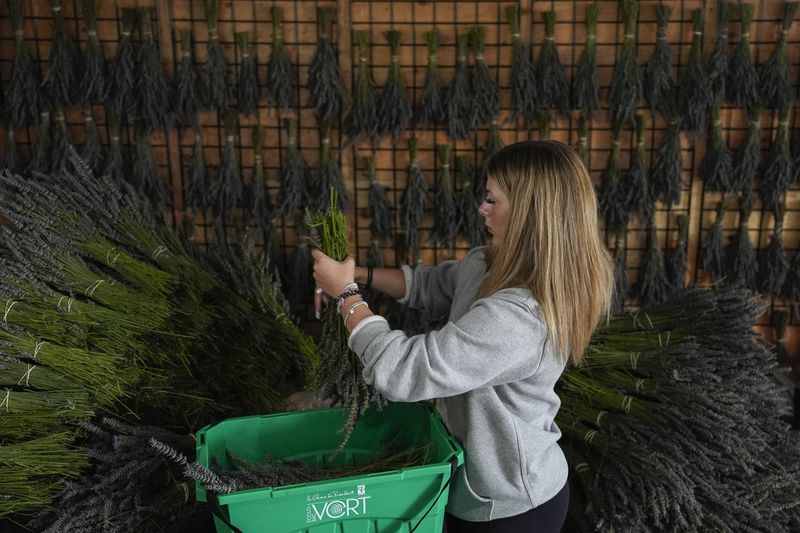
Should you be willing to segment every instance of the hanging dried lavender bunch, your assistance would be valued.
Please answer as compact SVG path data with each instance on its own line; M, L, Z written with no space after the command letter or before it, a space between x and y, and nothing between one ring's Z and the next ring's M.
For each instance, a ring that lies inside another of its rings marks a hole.
M484 151L484 158L480 165L479 179L475 182L475 189L478 196L482 198L485 192L485 187L487 176L488 163L492 156L505 145L504 141L500 135L500 130L497 123L493 122L489 129L486 143L482 144L480 148Z
M586 6L586 36L585 47L578 61L572 83L572 104L574 108L580 109L584 117L591 118L595 110L599 109L599 88L597 58L597 32L598 10L597 4L593 3Z
M83 108L84 124L84 141L78 153L86 164L96 176L100 176L106 159L103 146L100 141L99 133L90 106L84 104Z
M780 296L785 283L789 266L785 253L782 239L783 223L783 209L781 205L776 205L773 211L774 217L774 227L769 245L759 253L758 288L762 293Z
M648 225L646 250L643 255L634 292L643 307L648 307L662 302L667 298L670 288L665 271L664 263L658 240L658 233L652 217Z
M616 233L615 244L615 250L614 257L615 263L614 280L615 284L612 308L614 313L618 313L623 311L625 299L629 289L628 274L626 260L625 239L627 232L627 228L623 228Z
M791 120L791 107L781 109L778 132L762 165L761 176L758 185L758 190L764 210L773 210L779 207L782 198L788 191L794 176L793 162L789 144L789 124Z
M410 138L408 142L410 163L405 187L401 200L401 224L406 236L405 243L407 248L415 251L419 251L419 228L422 216L427 206L427 200L428 184L418 162L418 148L416 138Z
M79 94L79 82L81 58L80 52L73 39L66 31L60 0L50 0L54 23L53 36L49 57L49 69L44 81L51 83L54 101L60 104L67 105L77 103L82 98Z
M701 246L700 257L701 267L711 275L713 280L718 280L725 276L725 272L726 268L723 238L723 225L726 208L724 202L720 202L717 207L716 217Z
M183 202L185 207L191 208L196 212L203 212L208 206L208 201L206 197L207 191L207 183L208 169L204 158L201 131L199 127L194 127L194 139L192 153L190 162L186 169L186 173L183 180Z
M584 115L580 115L577 120L578 140L577 144L575 148L580 158L584 165L588 170L590 165L588 143L588 129L587 120Z
M405 128L412 115L411 105L405 90L405 85L400 71L398 57L399 51L400 31L392 30L384 33L390 47L390 63L387 78L382 87L381 95L377 102L378 120L378 135L383 136L391 132L393 144L395 144L400 134Z
M476 247L484 244L486 239L484 221L478 212L481 202L481 197L477 194L473 181L476 175L474 167L468 157L460 156L456 158L456 168L459 179L460 193L456 203L457 222L459 231L466 239L470 243L470 247Z
M415 117L415 127L424 129L445 123L447 119L446 96L446 90L437 67L437 55L440 36L438 31L433 30L424 33L427 45L428 59L425 78L419 104L414 113Z
M750 212L749 205L740 210L739 226L737 235L726 249L727 279L731 284L741 283L749 289L756 290L756 278L758 267L755 253L752 246L749 234L749 220Z
M789 312L773 310L771 317L771 322L775 329L775 345L776 360L779 365L787 365L790 363L791 359L785 344L785 336L786 328L789 318Z
M237 100L238 110L245 116L250 116L257 110L259 95L259 84L257 74L257 65L255 59L250 53L250 37L249 32L238 32L235 34L236 44L241 56L240 64L239 77L237 84Z
M651 175L651 183L653 198L673 205L679 203L681 194L681 179L682 161L680 135L680 120L673 118L669 124L654 162Z
M379 120L374 89L374 84L368 66L368 45L366 32L358 31L357 36L359 55L359 62L355 77L352 99L352 103L344 122L343 129L348 137L345 146L353 143L359 137L370 139L376 144L379 130Z
M114 59L110 66L108 94L109 106L120 118L135 111L135 98L134 94L135 74L135 53L131 38L131 34L136 23L136 8L122 8L122 27Z
M288 271L288 289L287 294L288 298L291 303L299 302L307 300L312 293L314 287L312 273L312 258L308 246L308 240L306 236L306 226L298 216L297 227L297 246L291 256L290 263L290 267Z
M131 170L131 179L133 186L143 199L149 200L156 209L164 208L166 196L159 169L151 144L149 136L139 129L136 134L133 149L133 160Z
M749 112L750 121L746 135L738 147L734 156L731 186L732 190L740 190L748 186L753 182L760 166L761 158L761 127L760 122L762 109L758 106Z
M666 267L666 278L671 287L673 292L684 288L687 269L687 254L689 221L687 215L681 215L677 217L678 231L678 238L675 247L667 252Z
M779 39L771 55L762 66L759 89L762 104L766 107L781 110L786 109L794 99L794 90L789 83L789 61L787 51L787 37L799 5L798 2L785 2L784 7L784 14Z
M710 86L704 68L701 55L702 37L704 22L703 9L694 9L693 14L693 37L689 59L683 73L680 84L679 99L680 114L683 120L682 127L685 132L700 133L705 129L707 120L708 108L713 103Z
M273 207L267 189L262 155L264 140L264 127L260 124L253 127L253 148L254 154L253 173L251 182L252 192L252 213L256 227L261 233L265 241L269 238L273 228L272 220L273 214Z
M473 124L476 120L477 110L473 104L472 91L470 84L470 74L467 67L466 54L470 33L456 36L456 62L453 82L447 97L447 110L448 134L450 138L456 140L466 138Z
M759 104L758 78L750 52L750 30L754 9L753 5L740 3L739 8L741 32L739 43L730 64L729 76L726 86L728 100L737 106L749 111Z
M342 175L336 160L332 157L330 136L331 120L325 120L320 125L320 158L319 165L313 177L314 183L312 203L318 210L325 211L331 208L331 189L335 190L338 204L334 207L344 212L349 208L349 202Z
M108 91L107 79L108 73L107 65L97 33L97 9L96 0L81 0L87 34L87 42L83 60L83 66L79 86L79 95L81 100L85 102L101 103L105 101Z
M170 128L173 97L173 91L163 66L160 52L153 35L151 23L151 16L152 8L139 8L139 25L142 41L139 53L136 87L138 116L144 133L149 134L157 130L166 131Z
M601 182L598 194L599 215L604 219L607 234L616 232L627 225L629 214L626 203L626 192L621 187L621 171L619 162L620 150L619 132L615 132L613 137L611 150L609 154L606 166L601 175Z
M192 55L190 30L181 30L180 35L180 59L176 72L175 95L175 116L177 124L193 127L197 125L197 113L200 107L199 96L199 86Z
M40 78L37 66L32 57L28 46L24 38L23 25L23 0L9 0L9 11L14 33L14 56L12 61L10 78L4 94L5 98L4 107L6 124L11 128L17 128L29 124L35 124L39 115L39 94Z
M218 176L216 180L211 186L209 192L209 200L214 216L223 221L242 203L243 187L240 170L236 159L235 138L237 119L237 113L232 109L228 109L222 114L225 126L225 146L220 156Z
M730 62L730 56L728 52L728 26L730 14L730 3L726 0L718 0L716 12L717 14L716 24L717 30L715 41L714 48L706 64L706 71L710 94L711 101L715 103L721 103L725 99L726 91L726 83L728 75Z
M781 290L781 294L783 298L791 302L795 311L795 316L800 316L800 307L797 306L800 304L800 250L795 252L786 275L785 282Z
M720 102L716 102L713 108L713 121L709 126L708 140L705 154L700 166L700 176L708 190L719 191L731 191L731 183L733 167L733 158L722 133L722 126L720 118Z
M288 140L286 152L282 160L279 179L280 185L275 208L275 216L283 216L286 221L292 216L296 209L301 208L308 200L307 184L309 179L309 170L297 144L297 120L294 116L287 119Z
M672 71L671 48L667 37L669 20L672 13L672 8L660 2L656 7L657 29L657 39L653 53L646 65L643 87L644 94L653 112L658 111L666 117L672 117L675 113L676 82Z
M509 121L517 123L520 117L524 117L526 128L530 128L535 119L537 97L536 76L534 63L531 59L529 50L520 40L520 6L518 2L505 8L512 36L513 57L511 71L511 104Z
M51 151L51 120L49 111L42 111L39 115L39 123L37 129L37 135L31 146L31 155L28 167L28 172L36 172L44 174L49 173L51 166L50 149Z
M633 125L635 121L636 105L642 93L642 83L637 58L635 37L639 6L637 0L622 0L622 6L625 32L623 45L615 66L610 92L610 112L613 129L619 128L627 124Z
M474 110L472 127L476 127L481 123L489 123L495 119L499 111L499 97L497 83L493 78L485 61L484 54L485 28L481 26L475 26L470 29L468 40L469 46L474 54L474 63L469 70L469 82Z
M374 157L365 157L363 161L366 168L366 175L370 181L369 200L369 214L371 218L370 229L373 239L382 240L390 238L392 213L386 197L386 189L377 179Z
M440 244L450 250L453 249L458 231L458 225L453 186L450 169L450 145L439 144L437 148L440 164L440 168L436 182L436 190L434 198L434 222L432 236L434 243Z
M309 96L307 106L312 107L318 122L338 115L341 103L342 90L338 60L332 44L330 34L334 9L320 6L317 10L318 28L318 44L309 66L308 81Z
M227 60L219 44L218 22L219 12L219 0L204 0L205 14L208 30L208 43L207 60L205 64L203 76L203 85L204 95L207 105L222 112L227 106L228 100L227 75Z
M50 168L49 172L52 174L63 174L67 169L67 163L69 159L71 149L72 151L69 134L69 129L67 125L64 110L60 104L56 104L53 116L52 128L48 156L50 160Z
M109 132L109 147L102 175L113 181L121 190L126 190L129 182L128 174L130 170L130 166L126 160L121 142L120 133L120 117L113 109L109 108L107 112L107 124Z
M539 99L542 104L552 109L557 109L565 117L569 116L570 89L554 41L556 14L555 10L542 13L545 26L545 36L540 51L536 69L536 80L538 84L537 90Z
M629 217L637 217L643 225L650 219L653 207L653 196L650 190L649 181L649 170L645 148L645 117L640 114L636 114L636 137L637 143L636 148L631 154L629 167L622 179L622 185L621 189L626 197L627 203L625 207Z
M272 45L270 57L267 67L266 85L270 93L272 103L281 109L287 109L291 103L293 72L291 61L284 47L282 28L283 9L273 5L270 9L272 18Z
M0 169L7 169L13 173L20 173L22 166L19 157L19 153L16 146L14 129L9 127L6 132L4 147L2 155L0 158Z

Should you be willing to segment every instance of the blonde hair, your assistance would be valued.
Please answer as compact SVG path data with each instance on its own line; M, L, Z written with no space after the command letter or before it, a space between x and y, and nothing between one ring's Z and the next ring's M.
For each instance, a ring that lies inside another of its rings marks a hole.
M487 176L495 180L510 202L510 219L504 242L499 248L490 248L487 254L489 273L481 288L481 295L486 296L508 287L528 287L537 300L547 325L549 339L565 362L569 359L578 366L599 321L608 319L614 287L614 272L613 261L601 238L598 223L596 194L585 166L572 148L560 142L543 140L516 143L499 150L488 163Z

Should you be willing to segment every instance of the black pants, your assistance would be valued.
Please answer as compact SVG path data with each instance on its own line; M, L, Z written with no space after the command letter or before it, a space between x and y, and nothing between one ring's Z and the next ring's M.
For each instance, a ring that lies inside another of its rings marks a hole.
M447 533L559 533L565 522L568 509L570 495L568 482L559 493L551 499L535 508L522 514L510 517L498 519L486 522L473 522L462 520L446 513Z

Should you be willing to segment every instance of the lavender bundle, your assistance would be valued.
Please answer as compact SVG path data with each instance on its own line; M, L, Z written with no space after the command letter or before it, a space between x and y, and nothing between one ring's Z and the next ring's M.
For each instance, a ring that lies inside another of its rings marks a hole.
M157 210L164 207L166 197L159 170L151 144L149 136L140 129L136 134L133 148L131 172L131 181L136 191L141 195L142 199L148 199Z
M525 119L525 126L529 129L534 120L537 100L537 93L535 68L528 49L520 40L520 6L518 2L513 5L507 6L505 10L512 36L513 57L511 71L511 100L509 120L516 124L521 116Z
M748 205L740 210L740 215L738 232L731 243L726 249L727 277L728 281L733 284L741 283L745 287L754 290L756 289L756 278L758 267L755 253L753 249L749 234L749 227L748 223L750 212Z
M749 112L749 123L747 132L744 138L738 147L734 156L733 167L734 171L732 175L731 186L732 190L740 190L748 186L754 179L760 166L761 158L761 127L760 123L761 115L761 108L757 107Z
M136 88L138 117L144 133L149 134L158 130L167 131L170 126L173 97L172 88L165 72L158 47L154 39L151 24L151 13L153 8L139 8L139 24L142 42L139 52L138 71L136 77Z
M759 104L758 77L750 52L750 31L754 8L752 4L739 3L739 8L741 32L738 46L730 64L729 77L726 86L728 100L737 106L749 111Z
M758 270L758 290L766 294L780 296L786 280L789 267L786 257L782 239L783 223L783 207L777 204L773 210L774 220L774 227L769 245L759 253Z
M789 144L789 125L791 118L791 108L787 107L781 110L779 128L776 136L764 161L758 186L758 190L764 210L774 210L779 206L781 199L787 192L793 180L794 173L792 157Z
M538 131L540 139L548 139L550 135L550 123L552 118L553 112L551 109L540 109L537 114L538 118Z
M83 60L83 66L80 79L78 93L84 102L100 103L105 101L108 90L108 68L97 33L97 9L96 0L81 0L87 34L87 42Z
M208 169L204 157L201 132L200 127L194 127L194 139L191 158L190 162L186 169L183 181L183 205L192 209L196 212L203 212L208 206L208 201L206 197Z
M612 307L613 312L618 313L623 311L625 299L629 288L626 260L625 239L627 232L627 228L623 228L616 233L614 259L615 264L614 277L614 293Z
M405 232L405 245L413 251L419 250L419 229L422 217L427 205L427 199L428 185L418 161L418 148L416 138L410 138L408 142L410 165L409 163L406 185L401 198L401 211L400 216L402 226Z
M175 112L176 122L181 125L193 127L197 125L197 113L200 108L199 95L200 88L192 56L191 39L191 30L181 30L180 35L180 59L176 72L175 95Z
M731 191L731 183L733 168L733 158L722 133L722 126L720 118L720 102L715 102L713 109L713 120L709 127L708 138L706 152L700 166L700 176L708 190L719 191Z
M298 217L297 230L297 245L290 259L290 266L288 272L288 284L287 297L291 303L305 301L311 295L314 288L313 284L312 269L312 258L308 246L308 241L305 226Z
M597 55L597 34L598 6L593 3L586 6L586 36L585 47L578 61L572 83L572 104L574 108L580 109L584 117L591 118L595 110L599 109L599 89Z
M239 78L237 84L237 104L239 112L248 117L252 115L257 110L259 95L259 85L257 71L257 65L255 59L250 53L250 39L249 32L237 32L235 35L236 45L239 50L241 59L240 61Z
M702 268L711 275L713 280L718 280L725 276L726 265L723 238L723 224L726 208L724 202L720 202L717 207L715 220L702 243L700 253L700 263Z
M318 44L310 63L308 75L308 85L309 95L307 106L312 107L318 122L338 115L341 103L342 90L338 60L332 44L330 34L334 9L320 6L317 10L318 28Z
M717 14L716 25L717 31L713 50L706 64L706 73L708 82L711 101L720 105L725 98L726 92L726 83L728 75L730 62L730 56L728 52L728 26L730 14L730 3L726 0L718 0L716 12Z
M50 160L49 174L61 174L66 172L70 151L72 150L69 133L69 129L66 123L66 119L64 111L60 104L56 104L53 114L52 130L48 152L47 156Z
M54 26L53 37L49 57L49 69L43 81L51 83L54 101L63 105L76 104L80 98L79 91L79 81L81 59L79 50L72 38L66 31L60 0L50 0Z
M6 129L5 141L1 159L0 160L0 169L7 169L13 173L18 173L21 169L21 164L15 140L15 134L13 128Z
M369 203L369 214L371 218L370 227L371 234L373 239L379 241L390 238L392 213L386 195L386 189L377 179L375 161L373 157L364 157L363 162L370 185L368 201Z
M393 145L395 144L400 134L405 128L412 115L411 105L405 90L405 85L399 68L399 53L400 31L392 30L384 33L390 48L390 63L387 78L382 86L381 95L377 102L378 122L378 135L382 136L391 133Z
M216 181L210 186L209 197L214 216L218 217L223 221L242 203L243 195L243 184L239 167L236 159L235 142L237 115L233 109L227 109L223 116L225 127L225 146L220 157L218 175Z
M109 146L103 168L102 175L114 182L121 190L125 190L129 181L128 174L130 170L130 166L126 160L121 142L120 133L121 128L119 115L113 109L109 109L107 113L107 123L109 134Z
M580 115L577 120L578 140L577 144L575 148L580 158L584 165L588 170L590 165L588 143L588 126L586 117L584 115Z
M693 14L693 36L689 59L680 83L679 99L679 111L682 118L682 127L684 131L694 133L701 133L706 127L708 108L713 102L709 83L704 68L701 55L702 37L704 23L703 9L694 9Z
M658 240L658 235L654 220L651 218L648 226L646 250L643 256L634 290L636 297L640 300L642 307L650 307L664 301L669 294L670 286L666 274L662 255Z
M207 105L221 111L227 107L228 101L227 76L227 61L219 44L218 20L219 14L219 0L204 0L205 14L208 30L208 42L207 59L204 67L203 84L204 95Z
M288 138L286 152L281 165L279 181L280 185L275 208L275 216L282 216L287 221L296 210L306 203L308 198L307 183L309 179L309 170L297 144L297 121L296 117L290 117L287 121Z
M605 227L607 234L614 233L625 227L628 223L629 213L627 208L625 191L621 189L621 171L619 162L620 148L619 133L615 132L612 142L612 148L609 154L605 168L601 174L601 182L598 194L599 213L605 222Z
M434 222L432 236L434 242L440 244L450 250L453 249L458 231L458 225L453 186L450 169L450 145L439 144L437 148L440 164L440 169L437 175L436 190L434 197Z
M640 114L636 114L636 148L631 154L629 166L622 179L621 191L625 194L627 201L625 208L629 217L638 217L642 225L650 219L653 207L653 196L650 190L647 159L645 148L645 117Z
M251 206L256 228L260 231L266 242L271 232L272 228L273 207L267 189L262 155L264 142L264 127L260 124L253 127L253 148L254 154L253 173L251 181L252 195L252 206Z
M79 155L95 175L101 175L106 158L103 147L100 141L99 133L90 106L84 105L83 109L84 123L84 141L79 151Z
M314 175L314 195L311 202L317 209L324 211L334 208L346 212L349 207L349 202L342 175L336 160L332 157L330 136L331 120L325 120L320 125L320 158L319 165ZM332 207L331 202L332 196L336 198L337 204ZM336 192L335 196L330 193L332 189Z
M467 46L470 34L464 34L456 36L456 62L453 80L447 99L447 120L448 136L454 140L466 138L474 122L476 121L477 110L473 104L472 95L472 89L470 85L470 74L467 67Z
M122 117L135 111L135 97L134 93L135 77L135 53L131 38L131 34L136 23L137 12L135 8L122 8L122 26L119 40L113 61L110 65L108 95L110 102L108 107L112 109L115 114Z
M267 67L266 83L273 103L281 109L287 109L291 103L292 81L294 76L291 61L284 47L282 28L283 9L273 5L270 9L272 18L272 47L269 61Z
M50 153L51 147L51 120L49 111L42 111L39 116L39 120L36 137L31 146L31 155L28 167L28 172L36 172L46 174L50 171L51 165Z
M800 251L796 251L793 257L786 275L785 282L781 291L781 296L792 303L795 312L795 316L800 316Z
M480 123L488 123L495 119L499 111L499 96L497 83L493 78L485 61L484 52L485 28L481 26L474 26L469 30L468 44L474 55L474 63L469 70L469 81L472 99L471 104L474 108L472 127L476 127Z
M38 70L25 40L23 28L23 0L9 0L9 13L14 33L14 56L12 61L10 78L6 87L4 95L5 99L4 105L5 117L9 129L36 123L39 115L40 84Z
M779 365L787 365L790 363L791 359L785 344L785 338L786 328L789 318L789 312L773 310L770 320L775 330L775 343L774 341L776 360Z
M539 54L536 70L537 91L538 97L542 104L552 109L556 109L565 117L569 116L570 89L554 41L556 14L555 10L542 13L545 26L545 36Z
M684 288L686 283L685 281L687 270L687 256L689 220L686 215L681 215L677 217L678 229L678 238L674 248L668 251L666 261L666 279L674 292Z
M675 111L676 82L672 71L671 48L667 37L669 20L672 13L672 8L660 2L656 7L657 29L657 38L655 47L652 55L645 66L645 73L643 87L644 95L654 113L658 111L668 118L674 116Z
M457 220L459 231L473 247L483 245L485 241L485 224L478 211L481 203L480 198L473 183L475 175L475 170L469 158L460 155L456 160L456 168L459 179L460 191L456 206Z
M651 175L651 185L654 199L659 199L668 204L679 204L681 193L681 179L682 161L680 137L680 119L672 119L669 124L663 140L655 159Z
M492 156L505 145L504 141L500 135L500 130L497 123L493 122L490 126L486 142L480 146L484 153L484 158L480 165L479 180L475 183L477 195L481 196L484 194L487 175L488 164Z
M610 112L612 125L615 130L627 124L635 124L636 105L642 93L642 84L637 59L635 35L639 8L637 0L622 0L622 6L624 21L624 42L615 66L613 78L610 90Z
M371 139L373 143L377 142L379 127L379 118L377 114L376 98L374 92L374 84L368 68L368 45L366 32L358 31L357 36L359 55L359 62L355 77L351 106L344 121L343 129L348 137L346 145L352 144L359 137Z
M760 78L759 91L762 104L766 107L782 110L790 106L794 98L794 90L789 83L789 61L787 51L787 37L795 15L800 4L796 2L785 2L784 7L784 14L779 39L771 55L763 65Z
M446 92L441 76L438 71L437 55L440 37L439 31L432 30L424 34L427 46L428 58L426 72L419 104L415 110L414 116L415 127L424 129L445 123L447 119Z

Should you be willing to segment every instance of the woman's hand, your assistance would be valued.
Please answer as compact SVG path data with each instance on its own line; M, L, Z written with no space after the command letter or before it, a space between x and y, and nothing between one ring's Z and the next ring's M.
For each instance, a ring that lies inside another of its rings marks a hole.
M320 288L327 296L334 297L338 296L348 284L354 283L355 275L355 262L353 258L349 257L342 262L336 261L329 257L318 249L312 249L311 253L314 260L313 275L316 282L317 290L315 294L315 311L318 318L322 307L322 294L317 292Z

